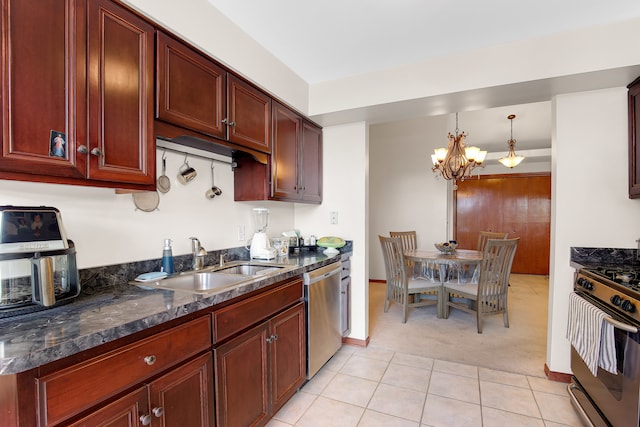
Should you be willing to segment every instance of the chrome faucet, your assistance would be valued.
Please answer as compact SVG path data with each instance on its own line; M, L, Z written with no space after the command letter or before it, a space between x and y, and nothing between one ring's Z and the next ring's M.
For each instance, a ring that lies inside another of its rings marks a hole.
M192 249L193 255L192 270L199 270L204 268L204 259L208 252L201 246L199 239L195 237L189 237L192 241Z
M220 267L223 267L225 262L225 258L227 255L227 253L226 252L222 252L220 255L220 259L219 264Z

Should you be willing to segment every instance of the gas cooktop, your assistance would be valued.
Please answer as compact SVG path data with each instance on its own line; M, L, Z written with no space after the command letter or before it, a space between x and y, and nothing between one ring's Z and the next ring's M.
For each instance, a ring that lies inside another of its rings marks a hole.
M626 266L602 266L600 267L587 268L581 269L601 278L603 278L609 281L613 282L630 290L640 293L640 267Z

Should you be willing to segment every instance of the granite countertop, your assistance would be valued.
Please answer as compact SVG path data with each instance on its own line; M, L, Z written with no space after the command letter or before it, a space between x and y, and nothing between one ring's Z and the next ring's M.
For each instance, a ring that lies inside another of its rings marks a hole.
M210 295L202 296L191 293L144 289L122 280L103 290L94 291L89 295L83 295L68 304L38 312L0 320L0 375L16 374L55 361L166 322L207 308L291 277L300 276L305 272L339 260L340 256L328 257L320 252L302 252L298 255L286 257L286 262L298 267L290 271L249 283L228 287Z

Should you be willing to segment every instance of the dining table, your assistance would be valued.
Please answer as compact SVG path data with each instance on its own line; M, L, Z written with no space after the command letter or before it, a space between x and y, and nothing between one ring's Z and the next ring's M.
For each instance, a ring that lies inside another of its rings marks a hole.
M477 265L483 260L483 251L463 249L456 249L455 251L446 253L436 250L412 249L406 249L404 253L405 258L423 266L420 270L422 279L436 281L434 275L425 275L424 272L428 269L430 264L434 264L438 266L438 280L441 286L438 299L437 308L437 314L438 318L443 318L445 311L446 301L444 293L444 285L448 279L449 272L451 268L459 268L457 282L461 283L461 276L460 267L467 265Z

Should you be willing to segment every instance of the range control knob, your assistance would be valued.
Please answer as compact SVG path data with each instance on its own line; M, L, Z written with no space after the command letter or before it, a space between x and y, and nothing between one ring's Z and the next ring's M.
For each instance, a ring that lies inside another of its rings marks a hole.
M629 300L623 300L620 306L622 309L623 310L628 312L631 313L635 312L635 305Z
M593 290L594 286L593 285L590 281L583 277L579 277L577 281L578 285L582 286L584 289L589 290Z
M610 302L614 305L617 306L620 306L623 300L622 299L619 295L614 295L610 298Z

